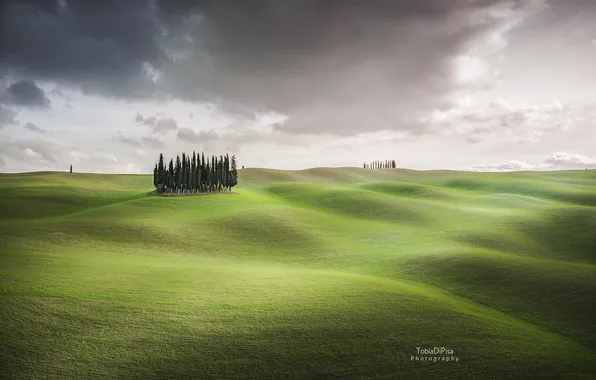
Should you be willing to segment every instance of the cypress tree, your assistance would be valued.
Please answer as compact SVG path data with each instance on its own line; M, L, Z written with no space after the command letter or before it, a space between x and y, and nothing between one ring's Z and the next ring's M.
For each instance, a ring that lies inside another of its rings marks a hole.
M226 154L225 161L224 169L225 177L225 186L227 191L231 190L230 189L230 185L229 187L230 181L230 173L229 175L230 167L229 156L230 155Z
M211 191L214 191L215 189L215 156L213 155L211 155L211 184L210 182L211 187Z
M190 176L191 167L190 163L191 160L190 155L187 155L186 164L185 177L185 181L187 192L189 192L191 188L190 186L190 182L191 174Z
M181 185L182 193L184 193L187 187L186 178L186 154L184 153L182 153L182 163L181 161L182 167L182 174Z
M171 159L169 164L168 173L168 184L169 192L172 192L174 187L174 168L173 159Z
M175 174L175 187L174 185L177 194L181 187L181 181L182 177L181 173L182 171L182 167L180 157L178 154L176 159Z
M186 192L188 192L190 185L189 181L190 179L190 172L189 174L190 168L190 164L189 166L190 160L190 156L188 155L186 156L185 167L185 176L184 180L185 182L185 186Z
M224 165L223 164L223 156L220 155L219 163L218 168L219 187L219 191L222 191L224 182L223 173L224 175L223 169Z
M72 165L70 165L70 173L72 173Z
M194 193L196 189L196 153L197 152L193 151L191 173L191 188Z
M165 167L164 162L164 157L162 153L160 153L159 158L159 160L157 168L157 184L163 184L164 182Z
M233 187L238 184L238 173L237 171L236 158L234 154L231 158L231 172L230 170L231 176L231 182L230 186Z
M203 172L203 164L201 161L201 157L199 154L197 157L197 162L198 168L197 173L198 171L198 191L201 192L202 192Z
M207 160L205 171L206 173L206 192L211 192L211 169L209 160Z
M158 166L156 163L153 173L153 183L155 188L157 189L158 185L157 179L158 177Z
M204 154L204 152L201 152L201 181L200 179L201 185L201 191L205 191L205 184L207 179L206 172L206 164Z

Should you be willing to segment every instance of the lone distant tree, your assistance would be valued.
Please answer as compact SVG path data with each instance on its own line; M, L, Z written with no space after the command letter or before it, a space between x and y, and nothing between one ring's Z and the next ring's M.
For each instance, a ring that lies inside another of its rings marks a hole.
M70 173L72 173L72 165L70 165Z

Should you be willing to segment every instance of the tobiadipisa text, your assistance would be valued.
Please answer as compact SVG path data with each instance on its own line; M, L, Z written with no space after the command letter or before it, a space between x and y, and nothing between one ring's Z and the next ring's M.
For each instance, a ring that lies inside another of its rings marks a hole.
M410 361L436 362L459 362L459 357L454 355L454 350L444 347L434 347L430 348L416 347L416 355L412 355Z

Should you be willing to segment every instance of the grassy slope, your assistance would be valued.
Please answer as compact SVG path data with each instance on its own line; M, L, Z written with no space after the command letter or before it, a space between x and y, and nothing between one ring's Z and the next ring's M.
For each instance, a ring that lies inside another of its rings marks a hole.
M17 379L57 378L220 378L231 379L330 378L411 379L590 378L596 371L596 325L592 318L596 309L596 173L592 171L534 173L472 173L342 168L289 171L243 169L238 194L200 197L148 197L152 179L148 176L40 173L0 177L0 376ZM437 345L452 348L459 363L425 363L409 361L417 348Z

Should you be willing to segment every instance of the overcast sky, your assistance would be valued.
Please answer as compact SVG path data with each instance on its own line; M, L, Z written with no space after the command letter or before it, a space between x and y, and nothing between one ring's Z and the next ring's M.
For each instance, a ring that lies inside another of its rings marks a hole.
M68 0L6 0L1 16L0 51L0 172L67 170L71 163L76 171L119 173L151 173L157 155L204 150L206 154L235 153L241 165L287 169L327 166L361 166L365 160L395 159L399 167L418 169L512 170L596 168L596 1L592 0Z

